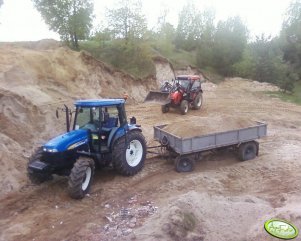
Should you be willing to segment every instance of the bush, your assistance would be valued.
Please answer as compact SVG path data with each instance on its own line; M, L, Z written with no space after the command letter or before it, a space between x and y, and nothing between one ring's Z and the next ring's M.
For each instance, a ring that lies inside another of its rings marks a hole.
M81 48L89 52L96 58L128 73L138 78L143 78L155 74L155 67L152 60L151 48L146 44L141 42L137 42L131 41L126 42L122 40L112 40L114 41L109 41L104 44L100 42L96 41L88 41L81 44Z

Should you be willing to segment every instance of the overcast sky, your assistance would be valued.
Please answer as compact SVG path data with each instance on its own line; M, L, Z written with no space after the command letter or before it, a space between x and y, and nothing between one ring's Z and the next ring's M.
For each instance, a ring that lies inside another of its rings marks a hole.
M262 33L269 34L274 36L279 33L283 19L284 14L291 0L247 0L195 0L195 5L202 10L206 7L213 7L216 12L216 18L219 20L224 20L231 16L239 15L247 25L252 35L258 35ZM49 31L39 14L33 7L31 0L4 0L4 3L0 9L0 41L33 41L45 38L50 38L59 39L57 34ZM168 9L169 13L167 17L169 22L176 26L178 13L188 0L142 0L144 13L147 17L150 27L155 26L158 17L163 11L163 9ZM96 17L95 24L100 24L102 17L105 13L105 7L111 7L116 0L95 0L95 13Z

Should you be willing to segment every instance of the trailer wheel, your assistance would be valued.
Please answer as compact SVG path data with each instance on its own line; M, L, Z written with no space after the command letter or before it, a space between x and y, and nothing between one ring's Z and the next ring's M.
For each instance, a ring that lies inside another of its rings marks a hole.
M177 157L175 160L175 167L177 172L189 172L193 171L195 163L195 161L194 160L187 157Z
M114 143L113 150L112 154L113 164L116 170L121 174L126 176L130 176L134 175L140 171L143 167L146 156L146 142L144 136L138 131L131 131L126 137L124 136L120 138Z
M188 101L186 100L182 100L181 104L180 105L180 110L182 115L188 114L187 113L189 108Z
M93 160L89 158L81 157L75 163L73 167L69 176L68 186L69 194L72 198L77 199L82 199L88 192L90 188L92 181L94 173L95 167L94 161Z
M162 105L161 108L162 113L166 113L169 112L169 106L167 105Z
M34 162L37 161L41 161L41 160L43 153L43 149L42 147L38 147L40 148L36 149L29 159L27 169L27 175L29 179L31 182L32 183L37 185L52 179L52 175L47 173L39 173L35 172L29 168L29 165Z
M250 160L255 158L258 152L258 148L257 144L253 141L251 142L242 143L239 147L238 152L239 158L243 161Z

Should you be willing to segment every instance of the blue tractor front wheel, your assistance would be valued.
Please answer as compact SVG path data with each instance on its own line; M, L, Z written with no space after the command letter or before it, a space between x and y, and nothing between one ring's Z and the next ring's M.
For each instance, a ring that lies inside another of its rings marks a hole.
M82 199L88 192L90 188L94 174L95 167L94 160L84 157L80 157L75 163L73 167L69 176L68 187L70 196L75 199Z

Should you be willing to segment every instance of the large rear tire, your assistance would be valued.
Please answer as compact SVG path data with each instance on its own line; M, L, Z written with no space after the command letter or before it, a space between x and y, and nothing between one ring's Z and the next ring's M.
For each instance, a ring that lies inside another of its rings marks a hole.
M146 156L146 142L144 137L140 131L131 131L126 137L124 136L116 140L116 142L114 143L112 155L113 155L113 163L116 170L121 174L126 176L130 176L134 175L140 171L143 167Z
M183 115L187 114L189 107L188 101L186 100L182 100L181 104L180 105L180 110L182 115Z
M193 101L193 109L198 110L200 109L203 103L203 100L202 93L198 93Z
M257 144L253 141L249 142L243 143L239 146L238 151L239 158L243 161L250 160L255 158L258 152L258 148Z
M40 147L36 149L36 150L31 156L29 159L27 169L27 175L30 181L34 184L40 184L48 180L50 180L52 179L52 175L47 173L39 173L35 172L29 168L29 165L34 162L38 161L42 161L41 160L43 153L43 149L44 148Z
M93 179L95 168L95 164L93 160L89 158L81 157L75 163L73 167L69 176L68 187L69 194L72 198L77 199L82 199L88 192L90 188Z

